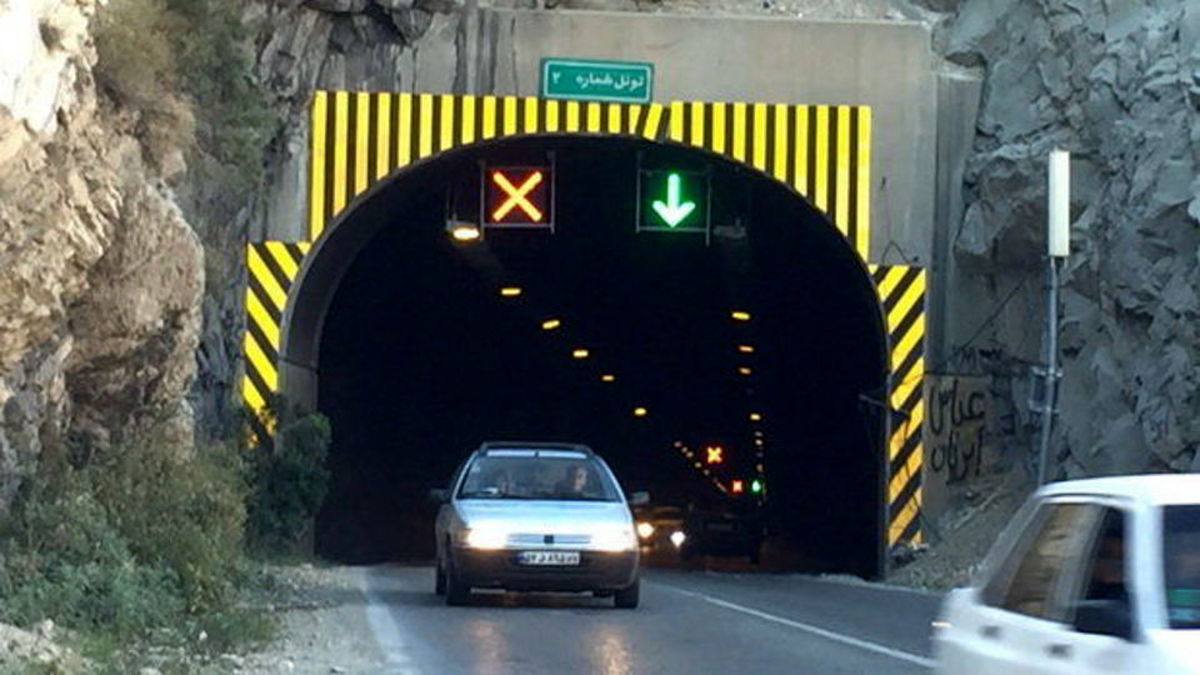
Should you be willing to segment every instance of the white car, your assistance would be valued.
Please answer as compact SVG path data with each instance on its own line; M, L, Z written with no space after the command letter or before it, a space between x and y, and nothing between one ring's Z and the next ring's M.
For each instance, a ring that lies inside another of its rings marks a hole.
M639 546L629 505L611 470L589 447L576 444L519 442L486 442L458 468L447 491L434 491L441 504L435 528L437 548L436 590L451 605L466 604L473 588L494 588L519 591L544 591L591 592L600 597L613 597L616 607L635 608L639 601ZM647 501L646 493L635 493L631 499L634 503Z
M1200 674L1200 474L1117 477L1056 483L1039 489L1025 504L995 544L972 587L953 590L945 599L933 636L938 672L977 675L1089 674L1093 673Z

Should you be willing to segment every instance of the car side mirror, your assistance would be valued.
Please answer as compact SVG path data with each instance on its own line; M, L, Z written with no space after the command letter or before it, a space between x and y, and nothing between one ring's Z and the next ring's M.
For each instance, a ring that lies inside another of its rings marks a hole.
M437 504L443 504L448 501L449 493L448 489L442 489L430 489L427 496L430 502Z
M650 496L648 492L644 491L635 491L629 495L628 500L629 505L634 506L642 506L648 504L650 501Z
M1076 607L1073 625L1077 632L1116 637L1126 640L1133 640L1133 627L1132 614L1128 601L1116 599L1106 599L1102 600L1081 600Z

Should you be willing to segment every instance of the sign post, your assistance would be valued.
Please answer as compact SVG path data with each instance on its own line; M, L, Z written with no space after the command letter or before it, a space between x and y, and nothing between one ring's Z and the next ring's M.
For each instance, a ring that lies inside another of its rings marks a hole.
M568 99L630 103L650 103L652 95L654 67L651 63L551 58L543 58L541 62L541 97L551 99Z

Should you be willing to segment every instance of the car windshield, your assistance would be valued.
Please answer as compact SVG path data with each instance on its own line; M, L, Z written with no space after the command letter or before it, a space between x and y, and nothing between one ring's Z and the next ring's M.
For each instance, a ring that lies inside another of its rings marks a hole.
M594 457L583 453L567 451L523 450L490 451L474 460L469 467L458 495L459 499L545 499L575 501L619 501L619 493L608 473Z
M1170 628L1177 629L1200 629L1200 505L1168 506L1163 509L1163 543L1165 588Z

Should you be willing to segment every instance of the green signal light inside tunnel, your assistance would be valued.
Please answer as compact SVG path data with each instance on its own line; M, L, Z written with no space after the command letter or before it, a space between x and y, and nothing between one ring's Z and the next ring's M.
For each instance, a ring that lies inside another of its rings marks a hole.
M641 198L638 227L639 231L697 232L704 233L708 231L708 195L709 183L707 173L702 172L671 170L642 170L640 190Z
M753 494L761 494L764 488L764 483L760 480L756 479L751 482L750 489Z

